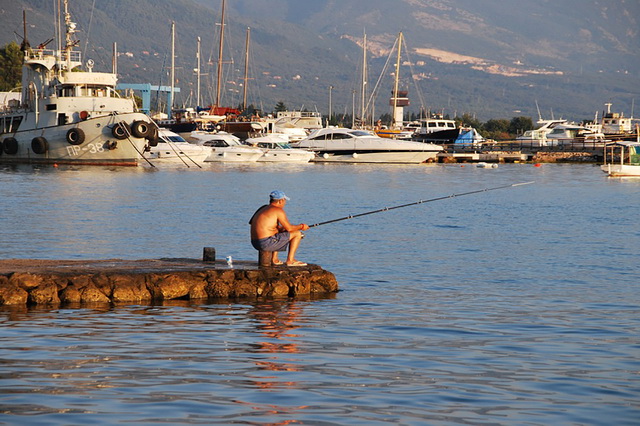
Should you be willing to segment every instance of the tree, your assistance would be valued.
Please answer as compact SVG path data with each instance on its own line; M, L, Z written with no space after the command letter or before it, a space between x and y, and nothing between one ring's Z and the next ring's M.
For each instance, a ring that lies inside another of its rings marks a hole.
M527 130L531 130L534 128L532 119L529 117L519 116L521 117L513 117L510 123L509 128L509 133L515 135L525 133L523 132Z
M510 121L506 119L490 119L483 125L483 129L488 132L508 132L510 124Z
M23 54L18 44L13 41L0 49L0 91L9 91L19 86L21 82L22 67L23 59Z
M282 101L280 101L276 104L275 111L278 112L283 111L287 111L288 108L286 106Z
M467 113L466 113L461 117L456 117L455 119L458 123L464 127L472 127L476 129L480 129L482 128L482 124L478 119L471 115Z

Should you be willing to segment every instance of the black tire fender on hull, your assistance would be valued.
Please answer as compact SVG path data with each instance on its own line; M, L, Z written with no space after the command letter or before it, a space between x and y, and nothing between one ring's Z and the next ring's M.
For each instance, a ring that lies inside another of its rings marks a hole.
M112 136L119 140L123 140L130 136L132 134L131 132L131 128L127 123L123 122L119 122L119 123L114 124L112 128Z
M41 136L40 137L36 137L32 139L31 144L32 151L37 154L44 154L48 151L48 147L49 148L47 139Z
M66 134L66 141L72 145L79 145L83 143L85 139L85 134L83 130L79 128L71 128Z
M4 153L10 155L14 155L18 153L19 147L18 143L16 139L12 137L8 137L3 140L3 151Z
M141 120L137 120L132 123L131 128L131 134L138 138L145 138L149 135L152 130L152 125L145 121Z

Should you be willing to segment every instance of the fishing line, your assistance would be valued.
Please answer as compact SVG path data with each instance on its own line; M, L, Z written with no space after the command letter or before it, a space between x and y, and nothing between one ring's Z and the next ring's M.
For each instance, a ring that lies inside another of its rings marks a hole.
M526 185L534 183L534 181L524 182L477 190L433 198L390 207L387 207L371 211L343 217L322 222L311 225L309 225L309 229L318 226L350 219L373 214L415 205L438 201L448 199L484 192Z

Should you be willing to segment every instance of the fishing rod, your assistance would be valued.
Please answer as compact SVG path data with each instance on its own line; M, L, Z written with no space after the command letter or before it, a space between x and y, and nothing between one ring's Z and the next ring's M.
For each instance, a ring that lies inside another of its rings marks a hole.
M309 228L317 227L318 226L350 219L373 214L401 208L431 202L453 198L484 192L513 187L526 185L534 183L534 180L529 182L525 182L488 188L450 195L424 200L414 202L380 209L343 217L318 223L309 226Z

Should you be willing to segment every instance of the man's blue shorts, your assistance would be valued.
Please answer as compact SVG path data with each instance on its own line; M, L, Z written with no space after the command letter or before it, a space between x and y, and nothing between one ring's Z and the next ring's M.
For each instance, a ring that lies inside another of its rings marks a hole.
M257 240L251 240L252 245L256 250L263 251L268 251L272 252L277 251L285 251L289 243L290 238L290 234L287 230L269 237Z

